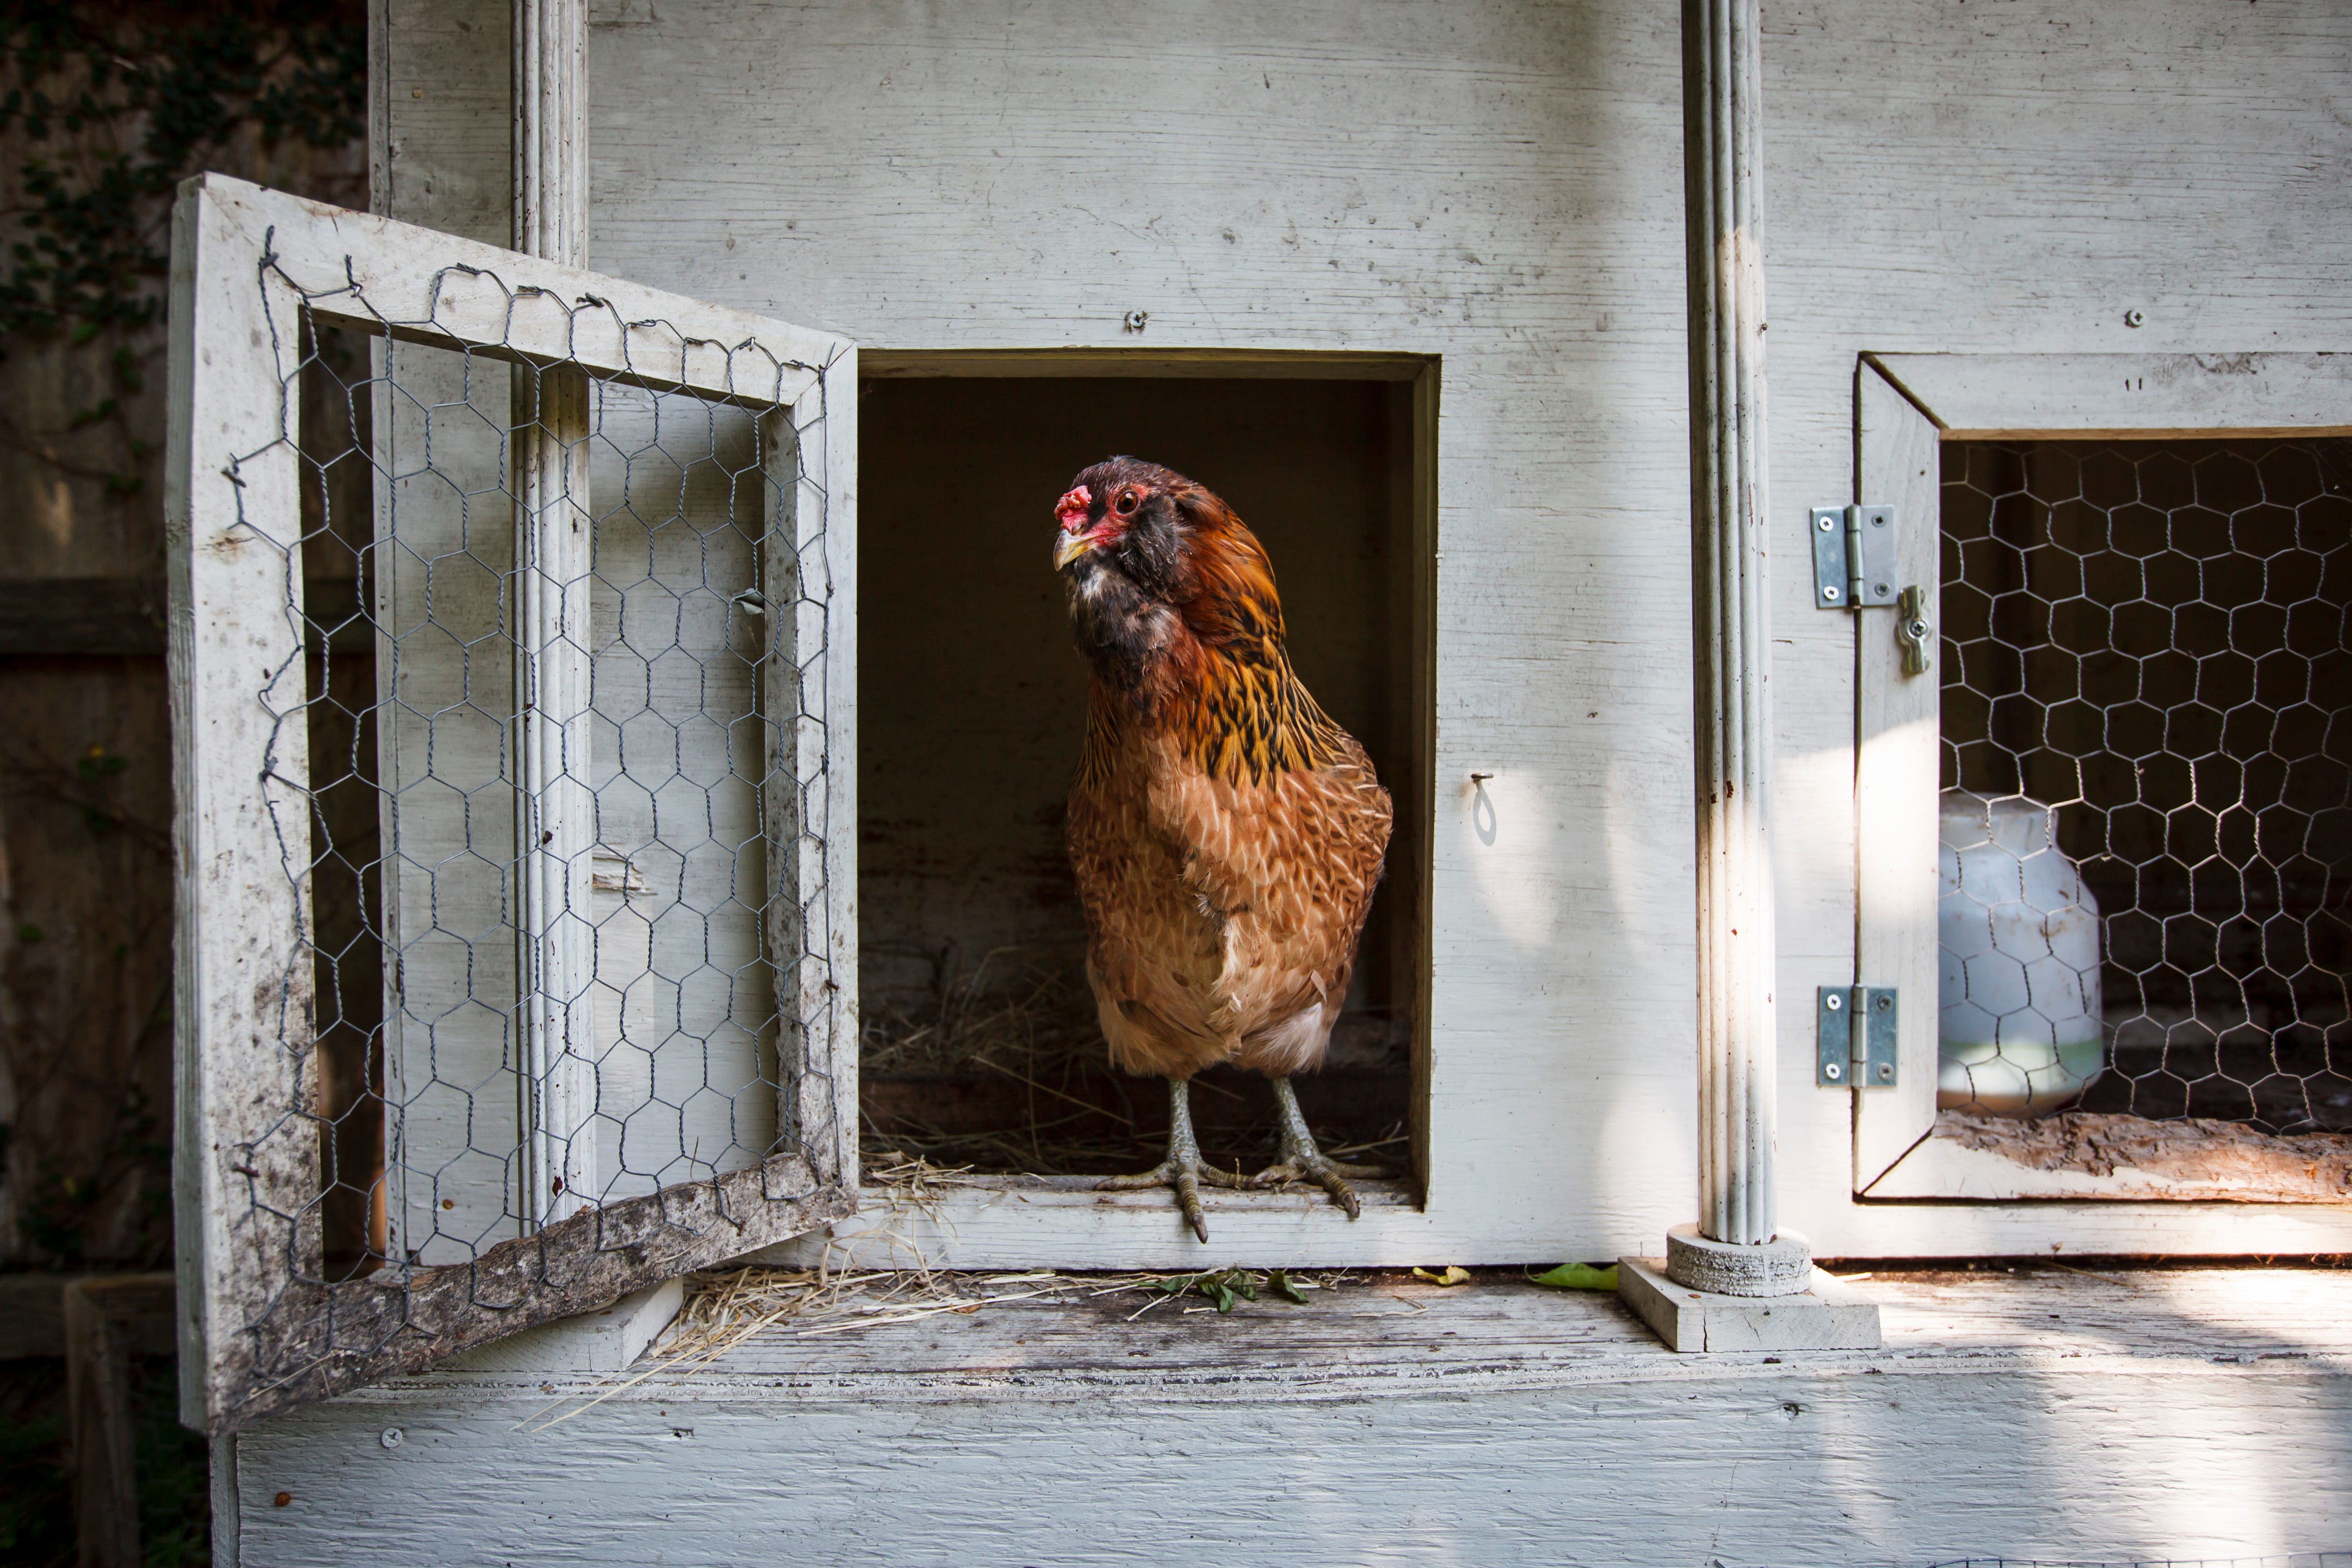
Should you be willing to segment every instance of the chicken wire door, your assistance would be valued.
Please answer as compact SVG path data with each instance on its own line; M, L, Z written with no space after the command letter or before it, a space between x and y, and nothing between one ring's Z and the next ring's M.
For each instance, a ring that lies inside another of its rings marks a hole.
M169 529L178 866L176 1195L185 1419L216 1433L787 1238L854 1211L856 1090L853 716L856 351L845 340L209 175L184 186L173 220Z
M1898 988L1898 1082L1854 1088L1855 1191L1877 1198L2095 1197L2342 1201L2345 1150L2304 1136L2352 1131L2352 364L2331 355L1882 356L1864 361L1857 386L1857 501L1895 509L1890 589L1918 590L1909 607L1850 611L1857 627L1857 984ZM1930 623L1906 651L1906 621Z

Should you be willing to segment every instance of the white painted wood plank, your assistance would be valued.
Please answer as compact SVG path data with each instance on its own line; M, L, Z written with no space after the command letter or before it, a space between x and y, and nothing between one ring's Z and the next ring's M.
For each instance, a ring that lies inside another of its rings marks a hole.
M675 1279L642 1289L598 1310L547 1323L448 1358L436 1370L500 1373L617 1373L628 1367L675 1320L684 1300L684 1280Z
M378 392L375 571L378 690L385 704L377 731L384 889L388 1150L393 1255L431 1267L462 1262L513 1235L522 1199L512 1173L521 1131L515 1078L523 1064L513 1031L517 979L514 782L508 719L514 712L513 667L505 611L516 533L503 490L508 458L499 414L509 406L508 369L420 344L387 342L375 347L393 384Z
M590 486L593 386L584 373L569 366L510 374L509 481L516 571L509 582L516 700L513 742L520 854L515 873L520 1005L516 1016L523 1075L517 1214L533 1225L566 1218L605 1193L598 1135L597 961L591 862L597 831L590 708L596 639L591 624L595 512Z
M2352 1250L2352 1209L2326 1205L2111 1201L2105 1198L2069 1201L1907 1203L1896 1200L1856 1203L1837 1226L1841 1255L1850 1258L2051 1256L2321 1256Z
M2168 438L2201 436L2277 437L2352 434L2352 354L2249 352L2230 353L2101 354L1875 354L1869 361L1934 419L1946 439Z
M631 1394L661 1402L685 1392L720 1401L781 1397L803 1405L838 1399L919 1405L968 1397L1013 1404L1181 1390L1212 1403L1309 1402L1386 1392L1494 1391L1619 1382L1685 1385L1766 1373L1754 1358L1691 1358L1668 1351L1612 1294L1549 1291L1498 1271L1445 1289L1395 1271L1355 1275L1311 1292L1305 1309L1268 1297L1229 1316L1180 1310L1201 1300L1184 1297L1138 1313L1156 1291L1096 1295L1119 1278L1072 1272L1056 1280L986 1285L969 1276L951 1281L964 1297L1042 1292L997 1306L842 1331L811 1332L788 1321L763 1330L710 1361L663 1367ZM2089 1360L2109 1370L2261 1366L2263 1352L2291 1348L2331 1373L2352 1375L2352 1345L2341 1272L2319 1268L2090 1271L2029 1261L1966 1271L1863 1273L1840 1285L1877 1303L1886 1336L1878 1352L1809 1356L1811 1365L1946 1372L1971 1363L2015 1374ZM396 1393L499 1389L506 1379L456 1376L447 1363L394 1383ZM596 1388L593 1368L576 1367L556 1389Z
M1930 1131L1935 1118L1937 1058L1937 858L1940 664L1916 677L1906 673L1896 636L1898 607L1848 612L1856 641L1856 712L1854 798L1856 930L1854 984L1898 986L1898 1080L1893 1088L1853 1089L1853 1190L1862 1191ZM1939 613L1940 458L1935 426L1867 363L1857 378L1857 502L1895 507L1895 579L1898 594L1915 584L1923 591L1931 624Z
M823 700L824 898L823 948L825 973L823 994L805 1016L823 1022L824 1037L803 1041L796 1131L805 1156L824 1178L857 1190L859 1031L856 745L858 353L855 344L840 348L815 390L814 413L821 419L821 466L803 460L794 518L795 530L804 541L818 527L826 589L821 604L822 655L802 645L803 667L820 656ZM807 448L804 400L793 411ZM805 543L795 553L803 560L811 552Z
M1213 1241L1204 1247L1178 1227L1171 1206L1147 1194L1027 1190L1007 1184L950 1189L919 1204L887 1187L865 1186L857 1216L758 1254L760 1260L791 1266L1115 1268L1118 1268L1291 1267L1548 1264L1577 1254L1561 1243L1559 1215L1517 1205L1502 1214L1414 1205L1410 1193L1394 1184L1362 1184L1364 1215L1353 1223L1317 1195L1203 1194ZM1965 1258L2044 1255L2316 1256L2352 1250L2352 1206L2289 1203L2147 1203L2092 1201L1963 1205L1899 1201L1930 1194L1895 1191L1886 1200L1856 1204L1826 1257ZM1980 1195L2088 1196L2071 1193L1998 1192L1988 1186Z
M577 366L513 375L511 489L517 534L514 611L519 863L520 1025L524 1068L519 1212L528 1226L563 1219L606 1195L599 1133L598 969L590 862L596 833L590 711L595 640L591 626L593 522L590 489L591 381ZM514 158L513 248L533 257L577 267L586 263L588 227L586 0L518 0L512 17Z
M287 1271L318 1272L319 1125L314 1117L314 979L307 923L310 835L296 405L289 384L299 354L299 309L291 290L259 267L260 251L200 180L184 185L173 212L166 529L174 796L174 1226L181 1292L181 1415L192 1426L215 1422L239 1395Z
M705 1372L660 1373L541 1434L519 1426L577 1407L611 1381L579 1375L434 1374L293 1415L241 1438L236 1465L247 1568L331 1560L338 1543L363 1535L384 1563L542 1556L552 1510L571 1561L763 1563L785 1537L814 1560L1158 1562L1172 1531L1194 1552L1320 1564L1376 1561L1782 1562L1859 1568L1979 1555L2088 1561L2246 1556L2333 1547L2352 1521L2352 1356L2341 1274L2237 1269L2202 1274L1951 1276L1865 1281L1887 1324L1883 1352L1676 1358L1609 1299L1484 1283L1449 1290L1384 1280L1221 1317L1162 1307L1129 1324L1133 1303L1019 1304L813 1340L765 1333ZM1721 1500L1727 1462L1753 1491L1734 1510ZM566 1463L551 1478L545 1445L560 1436Z
M838 338L585 270L277 192L220 174L200 176L250 244L269 246L277 268L309 295L311 310L327 323L449 347L469 342L492 354L544 365L570 363L656 391L681 391L761 405L795 403L843 346Z
M765 876L757 784L764 762L751 722L757 711L755 668L765 625L741 597L754 589L761 501L755 419L744 410L607 384L601 391L591 486L598 498L593 597L595 699L593 783L598 849L617 858L636 890L596 894L597 1131L608 1196L646 1194L667 1182L752 1165L775 1144L772 1047L760 1038L775 995L757 927Z
M778 1115L803 1152L820 1169L856 1183L857 1041L855 1007L857 946L855 832L829 826L856 823L855 544L835 532L854 531L855 435L855 353L845 368L838 363L800 408L763 418L759 436L767 503L760 565L768 646L760 678L765 735L766 886L764 942L778 977Z
M814 1560L1139 1565L1164 1561L1171 1537L1200 1555L1309 1565L1569 1559L1590 1563L1786 1563L1793 1542L1810 1568L1870 1568L1996 1555L2019 1562L2228 1561L2332 1549L2352 1519L2342 1480L2352 1408L2340 1379L2298 1370L2267 1377L2050 1373L2045 1380L1958 1369L1937 1379L1789 1372L1705 1384L1216 1406L1213 1441L1188 1394L1079 1399L1001 1410L962 1402L908 1411L669 1395L663 1405L610 1402L538 1439L509 1433L551 1405L539 1394L362 1400L332 1427L301 1415L247 1443L237 1463L246 1568L318 1563L356 1535L384 1565L535 1560L556 1531L568 1563L769 1564L784 1541ZM1731 1464L1754 1496L1726 1506L1721 1474ZM565 1462L551 1478L544 1445L558 1436Z
M371 0L369 91L373 111L370 131L371 210L414 225L503 247L512 243L512 0Z

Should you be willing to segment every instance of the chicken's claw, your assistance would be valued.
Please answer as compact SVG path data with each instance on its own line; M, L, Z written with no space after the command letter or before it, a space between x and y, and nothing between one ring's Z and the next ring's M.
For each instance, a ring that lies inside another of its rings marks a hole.
M1205 1163L1201 1158L1191 1119L1188 1080L1171 1079L1171 1125L1168 1158L1148 1172L1102 1180L1096 1184L1096 1191L1136 1190L1158 1186L1172 1186L1186 1222L1202 1243L1209 1239L1199 1191L1202 1180L1217 1187L1242 1188L1252 1184L1237 1172L1225 1172Z
M1250 1180L1249 1185L1258 1188L1279 1186L1294 1181L1312 1181L1323 1188L1351 1220L1360 1217L1361 1204L1347 1177L1367 1178L1386 1173L1381 1168L1342 1163L1323 1155L1307 1126L1287 1078L1276 1078L1273 1080L1279 1115L1282 1159Z
M1248 1184L1255 1188L1277 1187L1297 1180L1312 1181L1322 1187L1352 1220L1360 1217L1361 1203L1346 1177L1368 1177L1384 1174L1381 1168L1340 1163L1317 1154L1286 1158L1259 1173Z
M1196 1153L1183 1161L1172 1156L1147 1173L1108 1178L1097 1184L1097 1191L1135 1190L1159 1186L1173 1187L1185 1219L1200 1241L1207 1242L1207 1228L1199 1194L1200 1183L1204 1180L1213 1186L1237 1189L1249 1187L1253 1182L1235 1172L1225 1172L1201 1161Z

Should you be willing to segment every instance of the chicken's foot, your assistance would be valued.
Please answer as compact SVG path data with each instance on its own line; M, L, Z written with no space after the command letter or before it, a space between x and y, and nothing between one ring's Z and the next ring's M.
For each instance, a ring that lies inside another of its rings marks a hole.
M1352 1220L1360 1216L1360 1201L1346 1178L1376 1176L1385 1173L1380 1167L1340 1163L1323 1154L1307 1127L1288 1078L1277 1077L1272 1079L1279 1116L1282 1159L1253 1178L1249 1184L1256 1187L1277 1186L1292 1181L1309 1180L1321 1186Z
M1200 1241L1205 1244L1208 1234L1199 1195L1199 1184L1204 1181L1216 1187L1241 1188L1252 1184L1248 1178L1208 1165L1202 1159L1192 1121L1188 1079L1170 1079L1170 1139L1168 1158L1150 1171L1133 1175L1108 1178L1097 1184L1097 1191L1132 1190L1163 1185L1172 1187L1185 1219Z

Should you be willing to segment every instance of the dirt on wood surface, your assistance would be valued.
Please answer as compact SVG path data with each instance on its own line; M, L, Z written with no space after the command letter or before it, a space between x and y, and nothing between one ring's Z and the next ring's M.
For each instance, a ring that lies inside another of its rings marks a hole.
M2124 1114L2073 1111L2031 1121L1948 1110L1938 1112L1935 1136L2001 1156L2028 1168L2045 1171L2075 1171L2105 1177L2123 1168L2176 1180L2227 1185L2232 1198L2338 1201L2352 1194L2352 1133L2269 1134L2230 1121L2205 1119L2158 1121Z

